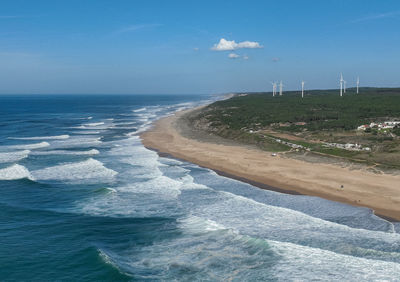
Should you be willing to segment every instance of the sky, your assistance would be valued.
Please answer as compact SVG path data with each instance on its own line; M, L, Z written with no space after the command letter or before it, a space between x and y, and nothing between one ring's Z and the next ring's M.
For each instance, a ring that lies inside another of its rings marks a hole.
M200 1L134 0L0 0L0 94L68 93L75 94L203 94L256 91L271 91L271 81L283 81L284 89L300 89L300 81L305 80L307 89L321 89L338 88L341 71L350 88L360 76L360 86L400 87L400 0L310 0L240 1L204 0Z

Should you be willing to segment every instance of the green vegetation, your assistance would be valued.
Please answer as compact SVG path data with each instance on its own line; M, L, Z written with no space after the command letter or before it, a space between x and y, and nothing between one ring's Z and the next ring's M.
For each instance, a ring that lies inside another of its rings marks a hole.
M300 92L285 92L283 96L272 97L272 93L260 93L243 96L237 96L228 100L221 101L214 103L207 108L207 113L212 116L208 119L217 125L222 124L228 126L233 129L239 129L257 124L263 127L279 123L291 123L287 126L286 131L300 131L305 128L310 131L325 130L351 130L362 124L369 123L378 119L383 120L394 117L400 117L400 89L374 88L362 88L357 96L350 88L343 97L339 97L338 90L319 90L309 91L302 100ZM297 122L306 122L304 126L293 124Z
M216 102L205 108L192 119L204 130L226 138L233 139L248 144L254 144L267 151L311 151L326 155L337 156L357 161L394 167L400 167L400 128L382 130L375 128L360 131L356 130L359 125L392 120L400 120L400 88L360 88L360 94L356 94L354 89L349 89L344 96L340 98L338 90L318 90L308 91L302 100L300 91L285 92L283 96L272 97L272 93L257 93L237 95L230 99ZM364 149L352 150L340 147L340 144L359 144ZM326 144L339 144L331 146Z

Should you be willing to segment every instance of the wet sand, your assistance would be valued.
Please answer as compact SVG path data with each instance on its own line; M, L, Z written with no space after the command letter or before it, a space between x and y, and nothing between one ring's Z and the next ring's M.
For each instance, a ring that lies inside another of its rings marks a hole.
M369 207L377 214L400 222L400 175L377 174L364 169L353 170L339 165L324 163L313 163L287 157L273 156L268 152L260 150L253 146L239 144L231 140L224 139L195 129L190 126L186 118L187 113L198 110L194 109L179 112L172 116L164 118L155 122L153 128L140 136L145 147L212 169L221 174L250 183L262 188L287 193L310 195L358 206Z

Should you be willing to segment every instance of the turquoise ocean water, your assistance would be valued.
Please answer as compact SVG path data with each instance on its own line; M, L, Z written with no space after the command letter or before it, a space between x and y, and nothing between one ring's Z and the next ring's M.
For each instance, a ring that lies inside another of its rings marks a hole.
M152 121L179 110L211 101L217 97L185 95L50 95L20 96L0 96L0 281L156 281L165 280L194 281L286 281L290 280L353 281L400 281L400 226L375 216L369 209L354 207L313 197L283 194L259 189L253 186L218 175L214 172L190 163L163 157L143 147L138 136L149 127Z

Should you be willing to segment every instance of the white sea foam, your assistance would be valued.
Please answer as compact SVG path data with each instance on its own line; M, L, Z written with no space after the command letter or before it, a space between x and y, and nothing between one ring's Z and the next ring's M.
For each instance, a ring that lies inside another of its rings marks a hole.
M223 225L209 219L205 219L200 217L194 216L189 216L178 220L179 225L182 230L186 233L189 233L195 235L206 232L220 230L224 230L228 229Z
M181 182L172 179L161 175L150 180L143 182L138 182L133 185L129 186L121 187L119 189L120 191L129 192L141 193L150 194L154 194L158 196L162 196L164 199L171 198L176 198L181 192L180 188L182 184Z
M122 272L117 263L113 261L110 257L104 250L100 249L98 249L99 255L102 260L107 264L110 265L121 273L127 275L129 274Z
M133 112L141 112L146 110L148 108L144 107L142 108L141 108L133 110Z
M16 162L29 156L30 150L24 150L22 151L8 152L0 153L0 163Z
M28 137L8 137L8 139L23 140L60 140L67 139L71 136L67 135L60 135L56 136L46 136Z
M87 123L83 124L83 126L96 127L102 125L106 124L104 123L106 122L97 122L95 123Z
M268 243L272 246L272 250L279 254L280 259L276 261L276 265L271 270L271 276L278 281L286 281L290 278L295 278L300 281L308 281L315 280L316 276L320 281L396 281L400 272L400 264L398 263L361 258L347 255L343 255L328 251L316 248L311 248L289 243L268 241Z
M95 130L84 130L80 131L73 132L71 133L82 135L96 135L101 133L101 131Z
M65 140L60 140L52 142L51 145L52 148L80 148L96 146L102 143L102 141L100 141L101 137L78 136L74 136L69 139Z
M138 123L136 122L128 121L130 122L117 122L113 124L116 126L120 126L131 125L135 125Z
M352 228L347 226L312 217L300 212L284 208L267 205L244 197L225 192L219 192L201 199L191 199L181 202L185 206L187 205L192 208L191 213L194 215L212 220L223 225L237 230L242 234L264 239L286 241L311 247L323 247L324 249L334 251L339 253L363 256L367 254L369 256L376 259L395 259L400 261L400 254L390 253L399 249L400 235L398 234ZM372 244L375 251L370 250ZM195 200L195 204L191 202Z
M39 142L41 143L27 144L22 144L6 146L3 146L3 148L9 149L26 150L30 150L42 148L46 147L50 145L48 142Z
M103 163L97 160L91 158L87 160L80 162L63 164L34 171L31 173L35 179L43 180L69 181L74 182L100 182L113 180L113 178L118 174L115 171L104 167Z
M99 154L99 151L95 149L91 149L91 150L82 151L78 151L60 150L40 151L33 152L32 155L95 155ZM1 158L1 153L0 155L0 160Z
M28 169L21 165L15 164L14 165L7 167L3 169L0 169L0 180L14 180L23 179L25 178L33 180L33 178L30 173Z

